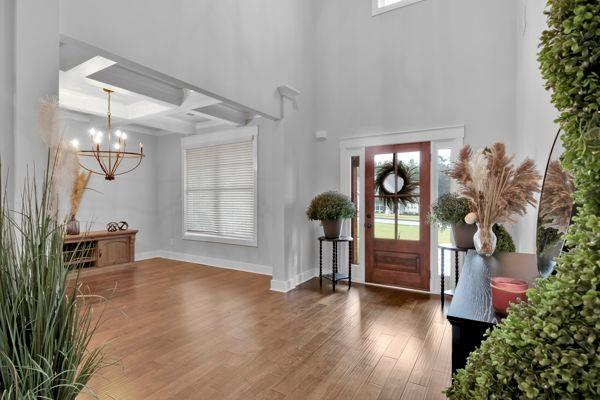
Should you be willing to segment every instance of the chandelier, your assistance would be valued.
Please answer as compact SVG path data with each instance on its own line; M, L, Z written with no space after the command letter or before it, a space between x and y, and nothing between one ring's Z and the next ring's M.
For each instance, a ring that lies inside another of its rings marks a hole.
M114 133L116 140L113 144L113 135L111 125L111 94L115 91L105 88L102 90L107 93L108 100L107 121L107 142L105 148L103 145L104 132L92 128L88 131L92 146L90 150L80 150L78 139L73 139L70 144L75 148L79 157L79 163L82 168L92 173L104 176L106 180L111 181L117 176L125 174L134 170L140 165L144 156L143 149L143 144L139 142L139 152L127 151L127 134L118 129ZM82 157L95 159L99 167L91 168L81 161ZM120 170L123 160L128 160L124 166L125 170Z

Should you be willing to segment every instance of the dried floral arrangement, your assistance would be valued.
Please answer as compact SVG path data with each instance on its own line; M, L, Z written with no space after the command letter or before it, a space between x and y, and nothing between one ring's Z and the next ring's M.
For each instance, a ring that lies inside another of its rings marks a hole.
M480 225L489 226L495 223L515 223L514 215L525 215L527 204L536 205L534 194L540 191L540 181L541 177L531 159L527 159L516 167L512 164L515 156L507 156L504 143L496 143L490 147L479 150L474 154L470 146L465 146L461 149L458 161L453 166L448 175L456 180L461 186L460 194L469 200L476 220Z

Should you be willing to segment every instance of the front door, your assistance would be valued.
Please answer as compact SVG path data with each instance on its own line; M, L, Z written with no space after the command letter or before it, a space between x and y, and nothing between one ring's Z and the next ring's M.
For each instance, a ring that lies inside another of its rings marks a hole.
M430 142L415 143L366 147L365 160L365 192L366 282L397 286L428 291L430 274L430 231L427 217L430 201Z

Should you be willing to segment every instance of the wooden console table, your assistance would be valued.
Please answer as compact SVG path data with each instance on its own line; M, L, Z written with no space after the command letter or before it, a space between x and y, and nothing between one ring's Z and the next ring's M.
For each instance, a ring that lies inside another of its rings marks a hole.
M465 259L461 274L450 306L446 317L452 326L452 369L453 373L458 369L464 368L469 353L479 346L487 329L492 327L502 318L493 311L490 282L492 276L504 276L519 279L531 284L539 276L538 272L535 254L513 253L504 253L497 257L481 257L473 250L469 250Z
M78 235L68 235L64 237L63 254L64 260L66 265L76 268L82 268L101 267L121 264L130 263L135 261L135 238L138 231L129 229L114 232L102 231L91 231L82 233Z

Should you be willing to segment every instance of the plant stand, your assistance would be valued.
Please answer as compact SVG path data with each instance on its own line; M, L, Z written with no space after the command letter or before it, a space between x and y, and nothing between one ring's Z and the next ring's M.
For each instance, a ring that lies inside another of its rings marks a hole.
M446 294L453 296L454 294L454 289L445 290L445 251L447 250L454 253L455 269L455 288L458 283L459 275L459 252L467 253L469 249L456 246L449 244L441 244L437 246L441 251L441 285L441 289L440 293L441 297L441 306L443 310L445 299Z
M353 239L352 237L341 237L332 239L322 236L318 238L319 242L319 271L320 287L322 287L323 279L324 277L332 282L332 288L335 293L336 282L343 280L348 280L348 291L351 286L352 253ZM338 273L338 242L348 242L348 274ZM332 273L323 275L323 254L322 250L324 241L332 243Z

